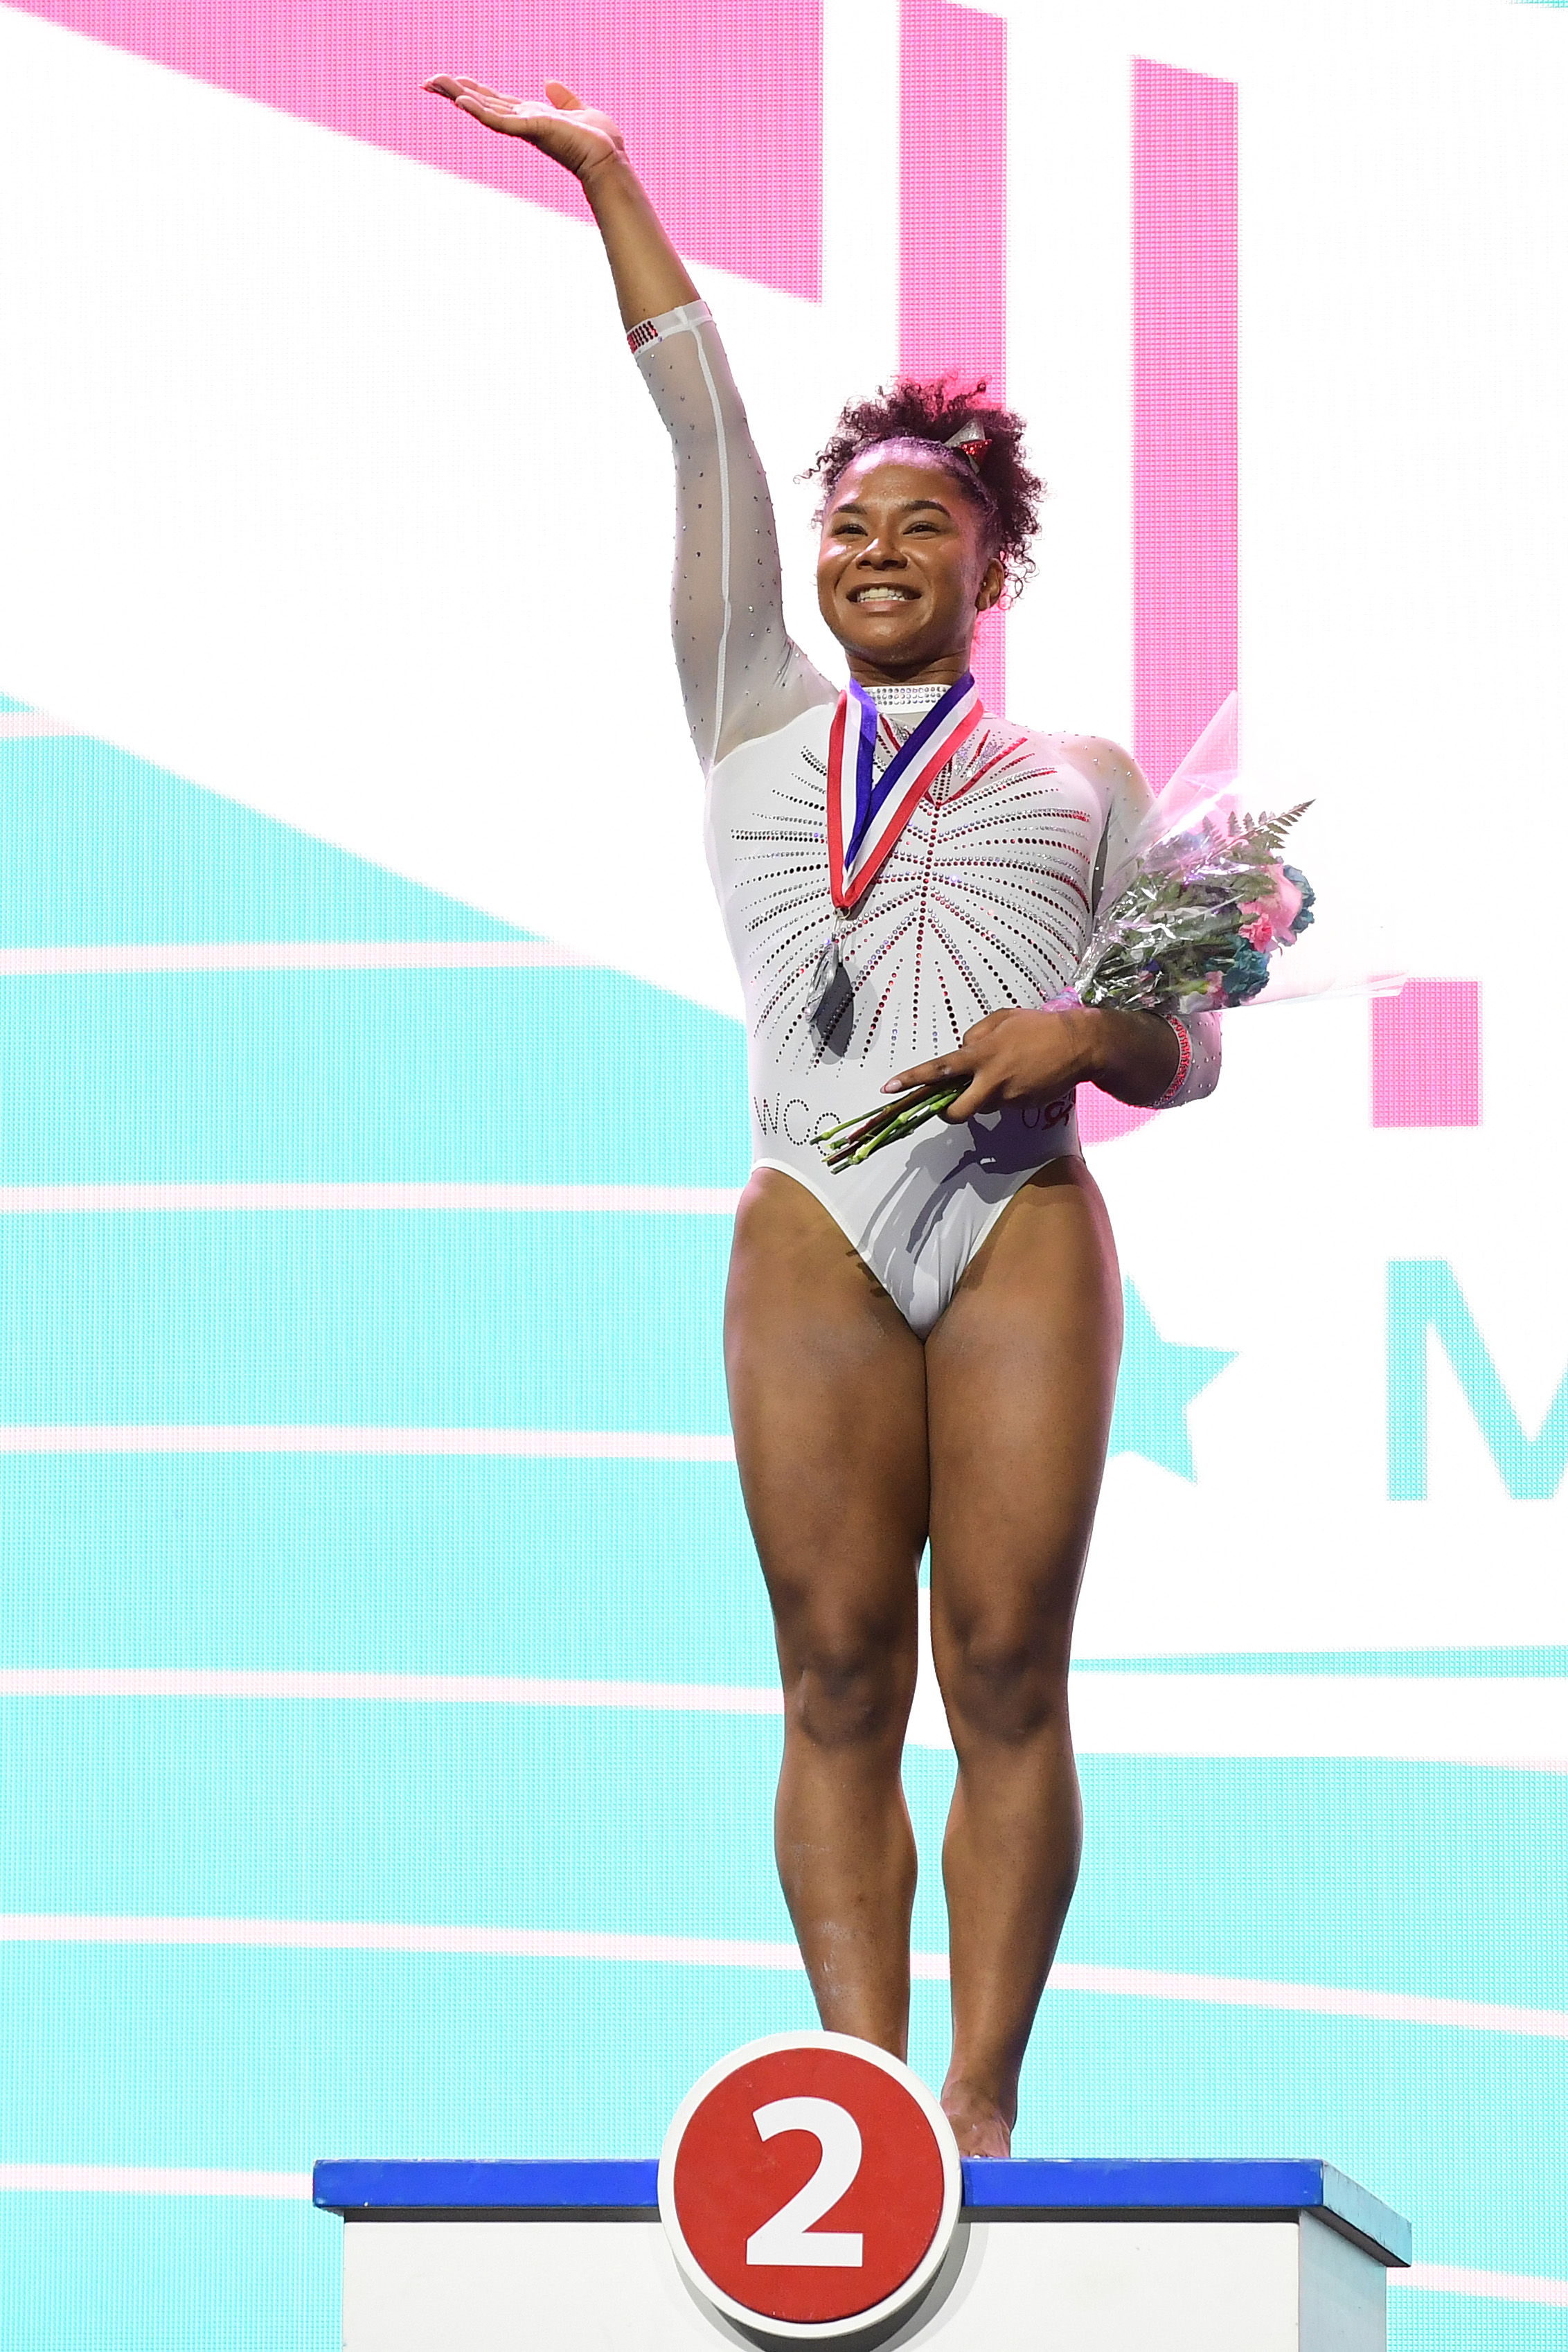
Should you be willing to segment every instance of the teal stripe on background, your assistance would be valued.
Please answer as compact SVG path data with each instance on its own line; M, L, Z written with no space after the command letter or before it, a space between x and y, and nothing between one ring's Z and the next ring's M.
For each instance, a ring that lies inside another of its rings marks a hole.
M508 1675L713 1683L772 1678L772 1635L761 1580L732 1467L705 1464L370 1456L0 1454L0 1664L68 1666ZM1568 1649L1544 1647L1388 1652L1224 1653L1170 1657L1075 1660L1079 1672L1568 1677Z
M772 1866L772 1804L782 1727L778 1717L440 1703L15 1697L0 1702L0 1771L11 1825L0 1860L0 1912L376 1920L788 1942L791 1934ZM1324 1985L1568 2011L1568 1785L1563 1776L1368 1762L1213 1761L1096 1756L1083 1759L1086 1860L1060 1956L1078 1964ZM938 1851L953 1768L941 1752L914 1751L904 1772L923 1857L914 1930L918 1949L945 1948Z
M27 711L32 707L9 695L0 691L0 714L14 714Z
M1078 1658L1074 1663L1079 1671L1116 1674L1331 1675L1415 1678L1479 1676L1553 1678L1568 1675L1568 1646L1516 1645L1504 1647L1456 1647L1405 1650L1184 1654L1154 1657Z
M1568 2216L1544 2183L1560 2179L1567 2148L1568 2044L1287 2012L1048 1991L1024 2071L1022 2153L1045 2156L1254 2157L1288 2150L1324 2157L1412 2220L1417 2262L1568 2279ZM935 2003L921 2002L922 2034L935 2025Z
M1394 2282L1388 2291L1387 2352L1568 2352L1568 2308L1542 2306L1408 2290ZM1568 5L1568 0L1550 0L1550 5Z
M480 1705L181 1700L0 1700L0 1782L6 1787L10 1828L0 1854L0 1911L403 1921L674 1936L711 1936L789 1943L792 1932L772 1865L772 1806L782 1727L777 1719Z
M671 1965L196 1946L54 1945L0 1943L0 2004L16 2038L16 2057L0 2077L0 2146L5 2161L305 2171L317 2156L365 2150L408 2156L643 2156L654 2151L689 2084L721 2053L763 2032L815 2024L804 1974Z
M1367 1759L1227 1759L1097 1756L1080 1759L1086 1814L1085 1864L1060 1950L1063 1959L1189 1973L1354 1987L1568 2011L1568 1885L1560 1861L1568 1849L1568 1775Z
M618 974L569 968L81 975L0 979L0 1097L11 1108L0 1144L0 1184L431 1181L740 1187L750 1165L744 1049L739 1024Z
M0 2196L0 2342L24 2352L341 2352L341 2223L306 2205L270 2200L13 2191Z
M679 2098L707 2063L753 2035L811 2023L804 1976L749 1969L226 1948L17 1945L0 1948L0 2000L16 2038L0 2093L0 2145L8 2162L212 2166L292 2171L345 2149L416 2156L651 2155ZM1047 1996L1026 2074L1020 2154L1237 2157L1298 2152L1324 2156L1413 2219L1417 2260L1535 2275L1568 2276L1568 2229L1561 2201L1540 2191L1562 2176L1568 2098L1568 2045L1357 2020L1054 1991ZM911 2056L926 2080L938 2080L947 2048L947 1988L922 1981L913 1990Z
M0 1218L0 1423L331 1423L724 1432L727 1426L720 1340L729 1221L707 1216L329 1212L16 1215Z
M726 1425L721 1338L731 1226L729 1216L612 1213L330 1210L77 1212L0 1216L0 1423L297 1423L723 1433ZM1156 1446L1151 1429L1184 1426L1169 1389L1130 1360L1117 1402L1144 1433L1122 1446Z
M465 905L210 793L131 754L82 736L0 740L0 947L241 940L490 940L529 936Z
M771 1622L733 1469L727 1464L342 1455L56 1455L0 1454L0 1664L17 1665L449 1674L772 1685L776 1675Z

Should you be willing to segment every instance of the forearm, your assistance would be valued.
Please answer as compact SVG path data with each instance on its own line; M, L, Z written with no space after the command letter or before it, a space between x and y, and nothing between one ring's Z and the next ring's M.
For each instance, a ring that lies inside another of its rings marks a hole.
M633 168L622 154L610 154L581 174L581 184L595 217L609 261L623 325L628 328L699 299L698 289L673 247Z
M1069 996L1037 1009L1003 1007L967 1030L958 1049L899 1073L884 1083L884 1094L958 1087L942 1116L955 1124L1007 1103L1048 1105L1068 1097L1079 1085L1090 1082L1130 1106L1162 1108L1200 1099L1214 1090L1220 1069L1220 1015L1206 1011L1170 1020L1152 1013L1077 1004Z
M1131 1106L1147 1107L1160 1101L1175 1081L1184 1053L1176 1031L1160 1015L1142 1011L1087 1007L1071 1016L1079 1036L1080 1079L1090 1081L1110 1096Z

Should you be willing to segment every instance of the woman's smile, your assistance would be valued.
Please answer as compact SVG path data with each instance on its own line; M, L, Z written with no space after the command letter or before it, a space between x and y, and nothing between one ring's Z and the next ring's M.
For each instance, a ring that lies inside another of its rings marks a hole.
M844 470L826 517L818 560L819 604L862 684L961 674L966 664L976 615L1000 593L1001 571L992 562L980 516L948 467L906 458L907 443L876 447Z

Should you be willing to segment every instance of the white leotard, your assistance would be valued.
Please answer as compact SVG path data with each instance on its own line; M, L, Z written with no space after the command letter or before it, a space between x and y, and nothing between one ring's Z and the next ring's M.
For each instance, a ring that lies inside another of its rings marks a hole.
M679 515L671 621L689 725L708 776L707 852L747 1004L755 1164L791 1174L826 1206L919 1335L930 1331L1002 1208L1036 1169L1079 1148L1073 1100L984 1113L958 1127L935 1121L841 1174L829 1171L814 1137L879 1103L881 1083L896 1071L952 1048L990 1011L1047 1002L1070 980L1101 900L1109 904L1130 872L1126 845L1150 803L1149 787L1131 757L1100 739L1034 732L989 715L937 777L857 909L836 921L848 987L813 1020L813 972L833 914L826 826L828 730L838 693L786 635L772 499L707 305L699 302L642 324L629 338L674 446ZM871 689L880 715L877 770L945 689L934 686ZM1167 1100L1188 1101L1212 1091L1220 1066L1217 1015L1190 1020L1191 1062Z

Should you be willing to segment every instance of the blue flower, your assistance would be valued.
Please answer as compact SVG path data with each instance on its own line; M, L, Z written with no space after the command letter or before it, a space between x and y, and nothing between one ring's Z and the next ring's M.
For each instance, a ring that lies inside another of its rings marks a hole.
M1302 904L1292 928L1292 938L1299 939L1303 930L1310 926L1314 919L1315 893L1304 874L1299 869L1288 864L1282 866L1282 872L1300 893Z
M1260 992L1268 977L1268 959L1249 944L1242 941L1224 975L1224 1003L1233 1006L1245 1003Z

